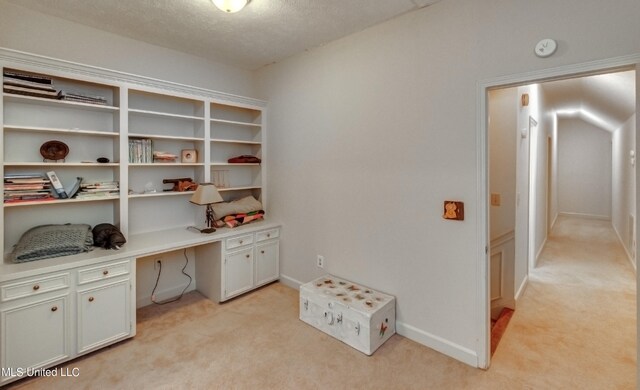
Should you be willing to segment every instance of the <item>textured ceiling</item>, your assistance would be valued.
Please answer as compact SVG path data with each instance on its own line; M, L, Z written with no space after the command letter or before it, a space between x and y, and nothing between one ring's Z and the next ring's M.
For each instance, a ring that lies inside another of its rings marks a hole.
M561 117L578 117L606 130L613 131L620 127L635 111L636 102L635 91L635 71L627 71L544 83L542 86L548 99L548 105L554 109L561 112Z
M6 0L12 3L44 13L155 45L180 51L242 68L253 70L311 48L316 47L374 25L409 11L433 4L441 0L252 0L243 11L233 14L227 14L218 10L210 0Z

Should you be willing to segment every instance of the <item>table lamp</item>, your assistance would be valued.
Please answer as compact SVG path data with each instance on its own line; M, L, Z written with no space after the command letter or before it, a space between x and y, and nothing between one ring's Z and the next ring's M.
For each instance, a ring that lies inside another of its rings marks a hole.
M224 200L213 183L200 183L191 198L189 202L199 205L206 205L206 218L207 228L199 230L202 233L211 233L216 232L214 220L215 220L212 205L214 203L223 202Z

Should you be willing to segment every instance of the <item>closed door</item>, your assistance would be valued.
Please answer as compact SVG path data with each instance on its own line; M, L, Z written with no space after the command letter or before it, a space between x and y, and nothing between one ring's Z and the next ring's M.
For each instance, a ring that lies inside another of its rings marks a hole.
M256 245L256 286L264 284L279 279L279 248L278 241L274 241Z
M31 367L40 367L68 358L68 295L18 307L14 309L6 310L1 313L2 344L2 369L25 369ZM2 376L6 377L9 372L3 371Z
M130 316L130 294L129 279L116 283L105 285L78 293L78 353L82 353L118 339L129 335L131 331Z
M253 248L250 247L246 249L230 253L225 256L224 275L225 284L224 293L225 298L233 296L247 291L253 288L254 277L253 270Z

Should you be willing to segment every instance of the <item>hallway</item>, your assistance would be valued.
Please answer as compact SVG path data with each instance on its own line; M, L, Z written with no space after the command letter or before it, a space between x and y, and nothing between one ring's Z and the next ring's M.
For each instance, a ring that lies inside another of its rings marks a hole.
M500 372L507 376L528 377L525 382L532 388L613 388L636 389L636 287L634 271L609 221L560 216L557 221L541 254L537 267L530 273L528 286L493 358L490 371Z

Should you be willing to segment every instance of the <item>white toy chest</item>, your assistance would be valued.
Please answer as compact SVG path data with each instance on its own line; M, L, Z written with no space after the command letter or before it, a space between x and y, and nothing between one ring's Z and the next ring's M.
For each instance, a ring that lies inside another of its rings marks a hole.
M305 284L300 287L300 320L305 322L366 354L370 355L395 333L395 297L328 275Z

